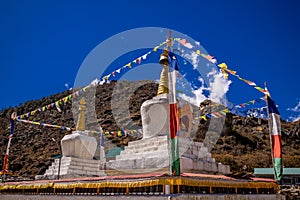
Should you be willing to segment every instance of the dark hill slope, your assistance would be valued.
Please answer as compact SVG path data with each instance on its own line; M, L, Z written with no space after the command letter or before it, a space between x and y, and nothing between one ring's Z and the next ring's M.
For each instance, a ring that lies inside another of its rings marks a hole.
M252 173L254 167L271 167L270 147L267 121L254 118L245 118L228 114L226 118L221 136L212 150L212 152L217 161L231 166L233 173L240 175ZM10 149L9 164L9 169L13 171L16 176L27 178L32 178L38 174L42 174L51 163L50 157L59 153L59 148L57 143L50 138L60 141L63 136L69 132L53 128L39 126L16 122L15 132ZM117 82L97 86L95 105L97 118L97 122L89 121L87 113L87 119L90 123L86 128L93 129L95 125L100 124L103 130L111 131L120 130L114 120L111 108L111 99L116 96L121 96L131 92L129 104L130 117L133 122L127 123L126 128L131 129L141 125L140 110L141 104L146 100L151 98L156 95L157 85L153 83L144 83L134 92L129 91L136 83L127 82L121 83L116 91L112 92ZM9 131L9 117L14 110L19 114L28 112L58 100L71 93L68 91L65 92L22 104L18 107L5 109L0 112L0 165L2 168L7 142L7 138ZM300 167L300 122L291 123L282 121L283 131L283 143L284 167ZM29 120L67 126L75 128L73 116L71 109L72 103L67 103L61 107L62 113L55 108L41 112L29 117ZM122 146L127 145L128 141L136 140L139 137L130 137L115 138L111 137L105 137L117 146ZM208 122L200 123L196 138L199 142L203 139L208 127ZM120 113L115 114L123 122L130 121ZM93 94L86 94L87 102L91 102Z

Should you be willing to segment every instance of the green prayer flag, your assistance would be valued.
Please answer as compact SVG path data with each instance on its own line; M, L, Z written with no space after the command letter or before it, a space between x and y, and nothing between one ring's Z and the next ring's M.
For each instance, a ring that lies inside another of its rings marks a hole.
M171 166L171 174L174 175L179 176L180 174L180 166L179 149L178 138L176 137L172 139L171 140L171 164L170 162Z

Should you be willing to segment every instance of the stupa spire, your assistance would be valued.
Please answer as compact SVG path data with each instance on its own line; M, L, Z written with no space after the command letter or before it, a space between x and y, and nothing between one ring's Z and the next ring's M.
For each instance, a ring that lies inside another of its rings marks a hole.
M76 128L77 131L84 131L85 129L85 114L86 106L86 102L84 98L82 98L79 103L80 103L79 110L79 114L77 123Z
M160 76L160 79L158 88L157 95L166 94L168 94L168 50L166 49L164 49L164 53L162 54L161 54L159 63L163 66Z
M170 49L172 47L173 43L173 41L171 37L172 32L170 31L169 30L167 41L166 39L166 43L167 47L163 50L165 51L160 55L159 65L160 63L163 67L160 77L159 85L158 88L157 95L166 94L168 94L169 90L168 92L168 49Z

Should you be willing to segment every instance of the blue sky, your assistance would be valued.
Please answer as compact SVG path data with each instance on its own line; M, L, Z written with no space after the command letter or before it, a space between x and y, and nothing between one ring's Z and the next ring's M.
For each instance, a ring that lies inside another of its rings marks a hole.
M266 82L273 98L276 102L284 119L293 119L300 116L300 106L296 107L300 101L299 78L300 71L297 59L300 55L299 47L300 43L300 26L299 2L295 0L261 1L257 0L249 1L155 1L56 1L13 0L0 2L0 85L1 89L0 102L0 108L18 105L28 100L36 99L66 90L65 83L73 84L78 70L86 57L99 43L116 34L130 29L142 27L161 27L173 29L186 34L201 43L210 54L215 56L218 60L226 62L229 68L237 71L241 76L262 86ZM237 104L261 97L261 94L234 77L229 77L232 82L227 97L232 103Z

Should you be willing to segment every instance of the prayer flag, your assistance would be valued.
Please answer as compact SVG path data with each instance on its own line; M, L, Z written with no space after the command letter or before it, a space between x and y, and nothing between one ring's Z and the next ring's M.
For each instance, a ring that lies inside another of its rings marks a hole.
M211 116L215 118L218 118L218 116L213 113L211 113Z
M274 101L267 95L268 110L269 118L269 133L271 138L272 146L273 157L274 175L275 179L279 181L282 179L283 175L282 156L281 132L281 128L280 115Z
M179 123L178 110L176 98L176 72L178 69L178 64L176 56L171 52L169 52L168 58L169 70L168 74L169 82L169 95L170 117L170 128L171 150L171 174L178 176L180 175L180 168L179 149L178 141L179 127Z
M187 43L185 44L184 45L184 46L190 49L192 49L194 47L191 43Z
M222 63L218 65L221 69L227 69L227 67L226 63Z
M122 135L122 132L121 131L117 131L118 138L119 137L123 136Z
M141 63L141 57L137 58L138 65L139 64Z
M251 81L249 81L245 79L240 79L246 82L248 84L252 86L256 86L256 83Z
M222 116L219 112L214 112L215 115L219 117L223 117Z
M201 116L202 119L206 121L207 121L206 115Z
M145 60L147 58L148 54L149 53L145 54L141 57Z
M220 112L222 115L226 115L226 111L225 110L221 110Z
M130 68L131 68L131 63L126 64L127 67Z
M186 43L186 39L183 39L178 42L181 43L183 45L187 44Z

